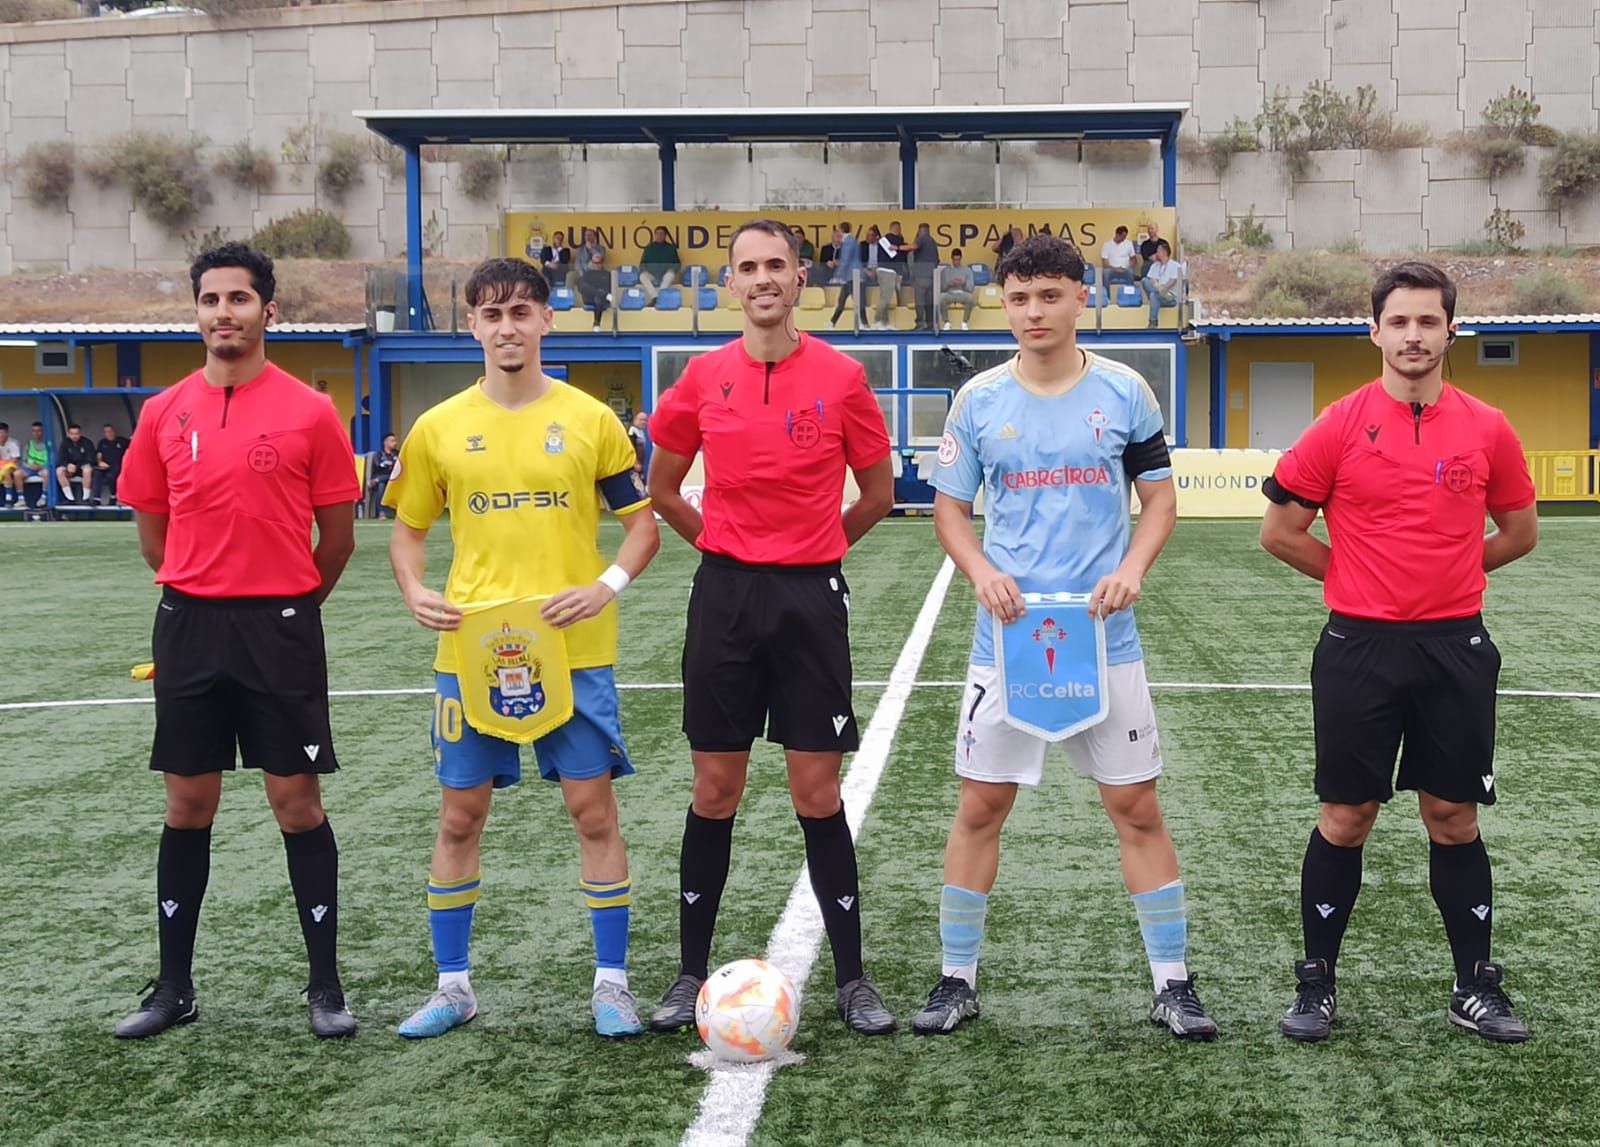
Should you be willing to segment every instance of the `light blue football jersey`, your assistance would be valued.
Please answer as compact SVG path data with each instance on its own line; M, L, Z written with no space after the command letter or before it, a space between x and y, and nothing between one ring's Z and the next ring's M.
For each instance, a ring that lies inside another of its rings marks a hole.
M1044 398L1025 389L1012 373L1016 359L975 376L959 392L947 418L933 483L939 492L968 503L984 490L984 552L997 569L1012 576L1023 592L1090 592L1099 578L1114 571L1127 552L1131 535L1129 478L1123 466L1124 449L1164 431L1158 399L1140 374L1118 362L1090 353L1087 373L1068 393ZM1123 610L1106 619L1108 665L1140 660L1142 654L1132 610ZM977 665L994 665L992 620L979 605L970 661ZM1170 466L1139 473L1147 481L1171 478Z

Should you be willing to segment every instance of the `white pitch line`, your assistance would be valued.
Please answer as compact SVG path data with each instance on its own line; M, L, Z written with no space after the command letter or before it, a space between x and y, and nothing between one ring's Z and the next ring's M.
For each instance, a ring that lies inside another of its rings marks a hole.
M1278 692L1307 692L1312 687L1307 683L1149 682L1152 690ZM0 703L0 711L36 710L153 704L153 696L131 698L72 699L64 700L8 702ZM1578 691L1502 689L1496 691L1498 697L1587 700L1600 700L1600 691ZM432 687L378 689L334 690L329 693L330 698L344 698L433 695ZM652 683L617 683L618 691L668 691L681 689L681 683L656 682ZM910 683L911 689L960 688L966 684L961 680L934 680ZM889 688L893 681L855 681L855 689Z
M946 557L927 594L842 785L842 797L852 837L858 835L880 779L954 573L954 564ZM775 1068L770 1062L751 1068L715 1069L701 1099L698 1114L682 1138L682 1147L744 1147L760 1116L766 1090ZM767 958L787 974L802 993L818 955L824 930L820 910L811 887L807 866L803 866L767 944Z

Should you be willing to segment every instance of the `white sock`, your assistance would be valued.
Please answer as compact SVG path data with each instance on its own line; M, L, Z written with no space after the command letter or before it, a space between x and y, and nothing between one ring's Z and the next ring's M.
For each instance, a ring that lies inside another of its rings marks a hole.
M945 976L952 976L964 979L975 992L976 985L977 963L963 965L942 965L941 974Z
M594 974L593 989L597 990L603 983L614 983L626 990L628 986L628 978L625 969L613 968L601 968L597 967Z
M1189 977L1185 961L1150 961L1156 993L1165 990L1169 980L1187 980Z
M467 970L460 972L440 972L438 979L438 989L443 990L450 987L458 987L471 994L471 987Z

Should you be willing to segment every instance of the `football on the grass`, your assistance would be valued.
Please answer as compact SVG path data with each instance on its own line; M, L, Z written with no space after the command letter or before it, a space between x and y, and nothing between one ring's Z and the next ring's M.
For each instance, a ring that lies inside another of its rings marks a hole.
M742 959L725 965L711 974L701 987L696 1006L697 1029L708 1048L720 1059L741 1064L769 1059L789 1048L798 1024L799 996L790 978L775 966L762 959Z

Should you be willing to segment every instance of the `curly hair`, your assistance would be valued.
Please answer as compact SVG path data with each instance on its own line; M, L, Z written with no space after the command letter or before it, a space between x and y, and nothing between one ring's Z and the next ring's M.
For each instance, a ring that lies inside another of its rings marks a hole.
M999 262L996 273L997 281L1003 285L1009 277L1028 280L1040 277L1060 277L1082 284L1085 274L1085 263L1079 251L1070 243L1062 238L1039 234L1016 243Z
M244 269L249 273L252 287L265 305L273 300L276 286L273 260L265 254L237 241L230 241L201 253L191 265L190 273L194 299L198 301L202 276L207 271L220 268L235 267Z

